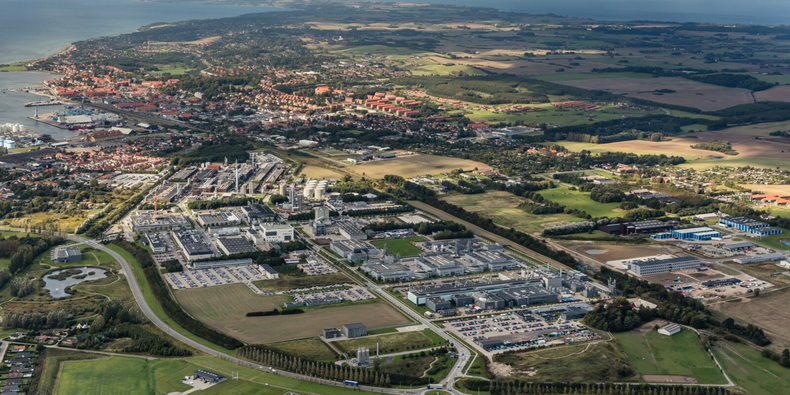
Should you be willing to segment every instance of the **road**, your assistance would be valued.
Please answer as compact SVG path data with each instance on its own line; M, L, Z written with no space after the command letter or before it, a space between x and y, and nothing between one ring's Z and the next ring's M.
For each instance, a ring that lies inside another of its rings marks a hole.
M344 387L343 383L308 376L275 369L232 356L208 347L182 334L171 327L157 316L148 304L143 295L142 290L137 282L130 263L121 255L104 245L93 240L87 240L74 236L68 236L69 241L82 242L111 256L119 263L123 270L135 300L143 314L156 326L170 336L187 345L204 353L242 366L304 381L339 387ZM413 393L414 391L366 386L359 385L359 389L375 392L395 394L408 393Z

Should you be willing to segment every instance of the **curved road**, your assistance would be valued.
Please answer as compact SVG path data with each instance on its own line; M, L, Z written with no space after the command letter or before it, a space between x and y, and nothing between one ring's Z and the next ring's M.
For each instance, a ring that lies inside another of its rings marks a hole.
M204 353L242 366L304 381L339 387L347 387L341 383L334 381L322 379L275 369L232 356L210 348L176 331L158 317L152 310L143 296L142 291L136 280L130 263L122 256L113 250L93 240L87 240L69 235L68 240L84 243L96 249L103 251L116 259L123 269L135 300L143 313L151 322L164 332L183 343ZM396 394L402 394L413 393L414 391L385 388L366 386L361 386L357 388L373 392Z

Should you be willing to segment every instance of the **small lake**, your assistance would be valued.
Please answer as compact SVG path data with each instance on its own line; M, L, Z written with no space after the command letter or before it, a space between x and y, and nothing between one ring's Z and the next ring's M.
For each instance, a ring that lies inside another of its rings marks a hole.
M48 273L42 278L45 283L44 289L48 290L51 296L56 299L64 298L72 295L65 291L67 287L85 282L106 278L106 270L94 267L76 267L58 270Z
M593 255L598 255L603 254L608 252L608 250L604 249L592 249L584 251L588 254Z

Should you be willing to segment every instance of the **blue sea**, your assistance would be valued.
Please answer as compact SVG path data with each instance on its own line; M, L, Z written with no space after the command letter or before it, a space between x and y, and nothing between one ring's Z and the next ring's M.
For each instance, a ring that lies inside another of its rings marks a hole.
M133 32L141 26L159 22L172 22L185 20L230 17L249 13L276 10L269 7L175 3L152 3L134 0L0 0L0 64L37 59L51 54L67 46L73 42L101 36L109 36Z

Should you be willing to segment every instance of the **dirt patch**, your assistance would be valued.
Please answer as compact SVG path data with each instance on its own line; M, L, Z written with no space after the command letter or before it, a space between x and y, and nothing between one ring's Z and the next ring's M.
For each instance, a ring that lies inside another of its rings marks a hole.
M484 163L469 160L432 155L420 154L411 156L394 159L377 161L349 167L348 169L356 173L361 174L367 177L382 178L386 175L391 174L396 174L406 178L422 175L433 175L451 171L457 169L472 170L476 168L482 170L492 168Z
M754 96L757 101L769 101L790 102L790 86L786 85L782 85L780 86L776 86L767 90L754 93Z
M721 303L710 306L715 310L735 319L744 325L748 323L758 323L769 336L774 343L774 348L780 350L790 345L790 333L787 329L790 325L790 311L786 308L790 301L790 288L785 288L780 290L766 293L756 298L744 298L738 303Z
M678 77L661 77L640 79L630 78L619 78L593 79L573 81L556 81L558 83L585 89L605 91L658 102L697 108L707 111L718 110L740 104L745 104L754 102L750 91L746 89L721 87L716 85L706 84Z
M630 259L648 256L658 255L662 252L654 247L640 246L614 245L602 245L594 244L576 247L577 251L598 261L603 262L615 260Z
M642 377L645 382L652 383L674 383L691 384L695 384L698 382L695 378L687 376L667 375L643 375Z

